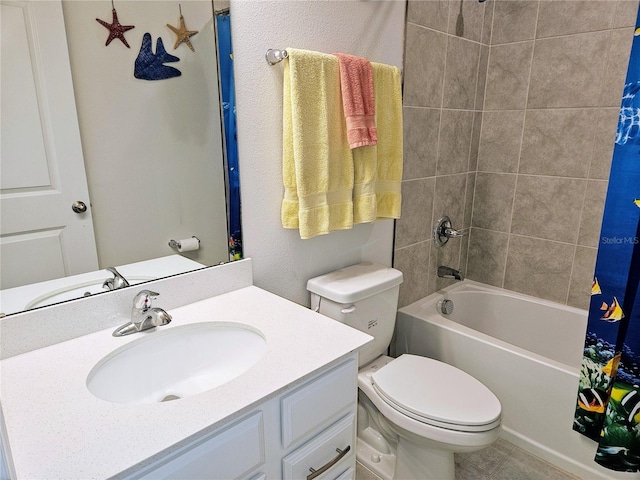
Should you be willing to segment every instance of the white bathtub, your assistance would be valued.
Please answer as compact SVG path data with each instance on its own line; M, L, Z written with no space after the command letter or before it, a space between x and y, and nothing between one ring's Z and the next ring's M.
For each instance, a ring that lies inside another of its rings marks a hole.
M466 371L487 385L499 398L503 407L503 438L584 479L623 479L640 478L633 474L613 472L593 462L597 444L573 431L572 426L587 317L587 311L465 280L399 310L396 337L396 354L411 353L438 359ZM453 314L442 315L436 305L444 298L454 301Z

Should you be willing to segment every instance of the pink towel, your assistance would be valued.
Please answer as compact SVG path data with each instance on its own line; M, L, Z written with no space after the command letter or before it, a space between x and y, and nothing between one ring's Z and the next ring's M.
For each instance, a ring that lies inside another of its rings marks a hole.
M351 149L364 146L377 145L377 131L375 121L375 103L372 68L370 61L364 58L342 53L333 53L338 57L344 113L346 118L347 132L347 139Z

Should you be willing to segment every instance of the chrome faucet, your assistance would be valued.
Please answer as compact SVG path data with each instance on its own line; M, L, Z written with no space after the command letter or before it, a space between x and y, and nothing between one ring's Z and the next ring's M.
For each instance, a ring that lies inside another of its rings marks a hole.
M131 321L119 327L113 332L113 336L119 337L127 335L170 323L172 318L165 310L156 307L151 308L152 302L160 294L147 290L143 290L134 297L131 315Z
M464 280L464 275L458 270L445 266L438 266L437 276L441 278L453 279L457 281L460 281Z
M129 286L129 282L117 271L115 267L108 267L104 270L106 270L114 275L114 278L105 280L103 284L103 288L107 288L110 290L114 290Z

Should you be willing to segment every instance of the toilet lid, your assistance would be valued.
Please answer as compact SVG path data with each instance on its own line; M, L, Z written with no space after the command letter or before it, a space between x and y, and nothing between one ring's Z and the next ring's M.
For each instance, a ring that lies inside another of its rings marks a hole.
M394 360L373 374L371 378L375 389L386 402L403 413L419 421L443 428L461 431L487 431L500 425L501 405L497 397L482 383L470 375L448 364L425 357L406 354Z

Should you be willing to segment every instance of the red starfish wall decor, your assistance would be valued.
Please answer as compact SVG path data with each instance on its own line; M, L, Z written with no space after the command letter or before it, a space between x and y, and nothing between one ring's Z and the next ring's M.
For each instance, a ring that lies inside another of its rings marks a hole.
M113 19L112 17L112 23L110 24L102 20L96 18L97 23L98 22L110 31L108 38L105 44L107 46L116 38L120 39L127 48L131 48L124 37L125 32L136 27L130 25L124 26L120 24L117 15L116 9L114 7L112 10Z

